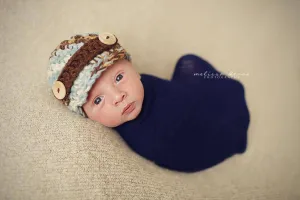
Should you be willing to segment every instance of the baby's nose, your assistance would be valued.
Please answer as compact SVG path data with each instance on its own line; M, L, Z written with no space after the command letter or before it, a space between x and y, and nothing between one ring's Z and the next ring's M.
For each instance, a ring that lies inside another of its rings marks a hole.
M116 94L113 104L116 106L126 98L126 93L125 92L121 92L118 94Z

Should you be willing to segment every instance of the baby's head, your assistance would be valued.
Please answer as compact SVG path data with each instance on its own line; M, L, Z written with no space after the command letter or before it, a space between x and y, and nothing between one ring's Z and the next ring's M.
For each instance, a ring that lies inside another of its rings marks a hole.
M140 74L133 68L130 56L118 42L117 38L113 34L107 33L103 33L99 35L97 34L74 35L68 40L62 41L51 54L49 61L48 72L48 81L52 89L54 96L72 111L84 117L86 117L98 122L108 127L115 127L134 119L138 116L142 108L142 104L144 99L144 89L141 80ZM128 105L130 106L127 110Z

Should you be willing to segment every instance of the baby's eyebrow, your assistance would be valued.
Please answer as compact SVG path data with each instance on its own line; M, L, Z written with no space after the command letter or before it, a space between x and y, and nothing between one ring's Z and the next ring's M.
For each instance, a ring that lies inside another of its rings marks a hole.
M92 98L92 94L89 94L87 100L88 103L90 103Z
M91 96L91 98L95 98L98 92L97 90L94 90Z
M97 94L96 95L96 90L92 90L94 91L89 91L91 92L88 96L88 101L92 101L95 97Z

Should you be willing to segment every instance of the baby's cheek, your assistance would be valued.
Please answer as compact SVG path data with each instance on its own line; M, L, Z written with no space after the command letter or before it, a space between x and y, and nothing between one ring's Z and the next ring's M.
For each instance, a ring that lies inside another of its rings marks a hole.
M117 117L109 116L111 117L107 117L106 120L106 125L110 127L114 127L120 125L120 119Z

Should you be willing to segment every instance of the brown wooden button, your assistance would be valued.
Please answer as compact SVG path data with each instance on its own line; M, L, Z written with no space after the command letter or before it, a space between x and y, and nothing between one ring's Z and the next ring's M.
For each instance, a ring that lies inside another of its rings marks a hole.
M66 89L64 85L61 81L56 81L53 86L52 89L54 96L58 99L63 99L66 95Z
M115 44L117 40L115 36L113 34L109 33L103 33L99 35L99 40L103 43L107 45L111 45Z

